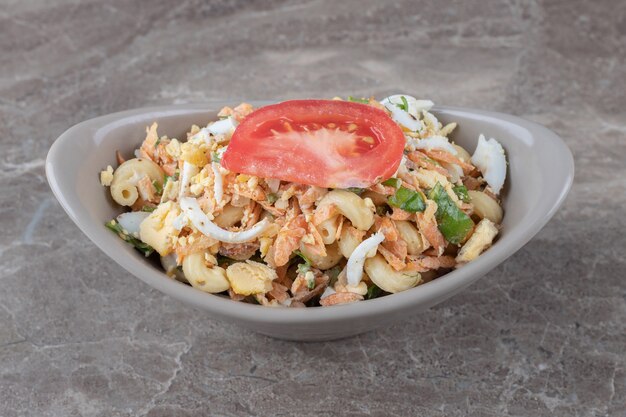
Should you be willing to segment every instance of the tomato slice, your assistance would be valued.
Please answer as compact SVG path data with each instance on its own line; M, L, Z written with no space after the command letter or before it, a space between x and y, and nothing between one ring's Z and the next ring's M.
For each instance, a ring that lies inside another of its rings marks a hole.
M335 100L293 100L263 107L249 114L236 128L221 163L226 169L234 172L329 188L368 187L393 175L400 164L405 144L405 139L401 128L383 111L369 105Z

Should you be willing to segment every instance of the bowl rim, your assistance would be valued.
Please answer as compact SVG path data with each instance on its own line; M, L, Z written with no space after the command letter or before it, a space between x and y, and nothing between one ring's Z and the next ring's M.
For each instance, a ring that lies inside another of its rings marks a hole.
M227 100L214 100L201 103L146 107L122 111L90 119L74 125L58 137L49 150L45 164L46 176L54 195L68 215L83 233L100 249L128 272L163 293L213 313L225 319L262 323L285 324L305 324L315 322L329 322L362 319L377 315L410 310L418 305L432 305L454 294L474 282L512 255L529 241L553 216L563 203L572 185L574 176L574 161L571 151L560 137L550 130L538 124L519 117L503 113L452 106L434 106L433 113L468 113L486 120L499 120L523 127L534 136L540 136L545 145L550 146L559 154L566 169L558 173L559 179L559 188L550 201L543 201L544 212L527 223L520 222L526 227L514 227L505 235L500 237L495 245L473 261L434 280L405 291L383 297L345 305L298 309L270 308L258 305L236 302L226 298L206 293L171 279L140 258L129 256L120 257L104 236L112 232L85 221L87 210L76 198L68 199L72 191L67 185L59 181L59 174L63 167L59 162L62 154L76 142L78 136L90 132L94 135L101 131L141 120L148 114L153 118L188 115L194 112L202 113L223 105ZM274 102L267 100L255 100L251 104L262 105ZM127 244L113 236L122 245Z

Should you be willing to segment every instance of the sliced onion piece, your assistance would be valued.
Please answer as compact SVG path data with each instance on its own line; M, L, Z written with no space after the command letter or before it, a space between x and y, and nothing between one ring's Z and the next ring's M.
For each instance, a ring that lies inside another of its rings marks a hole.
M143 220L151 214L148 212L137 211L135 212L129 212L123 213L116 217L116 221L119 223L123 230L127 231L130 234L139 234L139 226Z
M486 140L483 134L481 134L475 151L471 159L472 164L479 168L485 180L494 193L498 194L504 184L506 177L506 159L504 150L500 143L492 138Z
M364 263L370 251L375 251L379 244L384 241L385 237L382 232L378 232L363 241L354 249L348 260L347 267L347 280L349 285L354 286L358 285L362 279Z
M232 243L242 243L252 241L261 235L270 224L268 220L264 219L249 229L239 232L234 232L223 229L218 226L209 219L207 215L203 212L196 199L192 197L185 197L180 200L180 209L184 212L195 228L203 234L223 242Z

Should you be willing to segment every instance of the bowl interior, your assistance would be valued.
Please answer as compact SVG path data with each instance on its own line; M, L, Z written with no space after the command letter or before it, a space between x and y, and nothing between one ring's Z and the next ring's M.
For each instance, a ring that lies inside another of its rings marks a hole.
M106 229L103 224L123 211L113 203L108 191L99 184L99 172L108 165L115 166L115 151L119 150L129 158L144 138L146 126L155 121L159 124L159 134L184 139L191 124L203 125L216 118L216 113L224 103L208 103L201 105L174 106L133 110L92 119L75 126L63 134L51 148L46 164L47 174L52 190L70 217L86 235L108 255L130 272L157 289L209 311L215 315L247 326L254 330L284 338L313 340L341 337L359 333L384 324L411 311L431 306L449 297L472 283L524 245L552 216L568 192L573 176L573 162L570 151L554 133L536 124L509 115L449 107L438 107L433 110L442 123L457 122L458 126L451 138L472 153L480 133L496 138L505 149L509 163L507 179L503 193L505 215L500 236L494 245L475 261L436 280L407 291L378 299L338 307L303 309L274 309L240 303L202 292L167 278L158 265L149 261Z

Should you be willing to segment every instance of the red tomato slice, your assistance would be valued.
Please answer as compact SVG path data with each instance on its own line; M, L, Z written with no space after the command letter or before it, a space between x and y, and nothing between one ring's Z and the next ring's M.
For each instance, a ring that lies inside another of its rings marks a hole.
M393 175L400 164L406 140L401 129L384 111L365 104L333 100L293 100L263 107L248 115L236 128L221 161L222 166L234 172L329 188L368 187Z

